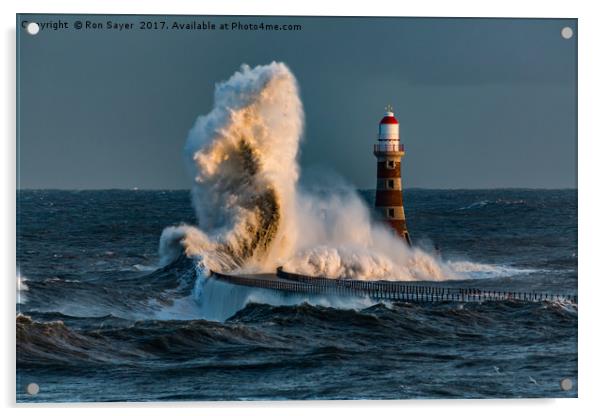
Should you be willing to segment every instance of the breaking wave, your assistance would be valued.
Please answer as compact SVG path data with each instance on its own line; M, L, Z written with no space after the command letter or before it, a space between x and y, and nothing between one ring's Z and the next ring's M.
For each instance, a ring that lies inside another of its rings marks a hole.
M26 293L29 289L29 288L25 282L28 280L18 271L17 273L16 282L16 286L17 290L16 295L17 304L23 304L27 302L27 298Z
M161 253L168 262L178 252L180 242L189 256L199 257L206 268L225 271L254 266L260 268L273 264L290 252L295 237L293 223L284 219L284 215L290 216L294 208L295 185L298 177L296 158L303 125L303 112L295 79L284 63L274 63L252 69L245 65L227 81L216 86L214 108L209 114L199 117L188 136L185 153L195 180L192 191L192 198L198 221L198 227L184 226L166 228L161 238Z
M251 68L245 65L228 80L216 85L213 110L197 119L187 138L185 156L194 180L191 197L199 224L168 227L162 233L160 248L163 264L169 263L184 250L187 256L197 259L202 268L219 271L272 272L280 265L289 271L303 274L362 279L437 280L461 278L453 269L421 249L408 247L388 230L371 221L369 209L352 188L326 196L296 189L299 173L297 158L303 131L304 113L296 80L286 65L274 62L268 65Z

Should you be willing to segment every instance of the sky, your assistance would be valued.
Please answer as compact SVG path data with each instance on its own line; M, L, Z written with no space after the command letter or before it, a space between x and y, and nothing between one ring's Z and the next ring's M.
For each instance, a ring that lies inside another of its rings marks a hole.
M331 172L359 189L375 188L377 163L371 151L386 104L391 104L400 123L401 140L407 148L402 171L405 188L577 188L577 19L499 19L272 17L19 15L17 19L17 187L24 189L105 189L110 188L189 189L191 181L184 164L183 148L188 132L197 117L211 111L215 83L228 79L243 64L256 65L279 61L286 63L298 80L305 113L305 131L299 156L302 178ZM300 24L300 31L139 30L139 21L182 22ZM132 30L76 30L73 22L84 21L134 23ZM33 37L21 28L20 20L43 22L68 22L69 29L43 29ZM565 26L573 28L574 36L567 40L560 35Z

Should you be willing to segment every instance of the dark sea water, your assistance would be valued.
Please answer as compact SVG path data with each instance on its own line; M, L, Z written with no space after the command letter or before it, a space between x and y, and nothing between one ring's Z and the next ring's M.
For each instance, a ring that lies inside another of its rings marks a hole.
M187 191L18 191L18 195L17 260L20 284L17 309L17 401L23 402L202 400L357 399L547 397L577 397L577 305L557 302L525 303L512 301L473 303L349 303L350 308L289 301L280 293L252 297L239 308L234 307L217 321L203 319L206 310L227 304L233 297L248 299L248 288L217 287L201 296L194 262L184 257L163 268L158 268L158 241L164 226L195 221ZM409 189L404 194L409 229L415 244L434 253L436 246L443 260L452 262L472 280L445 282L445 286L466 286L502 290L577 294L577 192L573 190L526 190L442 191ZM41 388L37 396L26 395L25 386L36 382ZM570 377L574 389L562 391L560 379ZM361 193L370 202L373 192Z

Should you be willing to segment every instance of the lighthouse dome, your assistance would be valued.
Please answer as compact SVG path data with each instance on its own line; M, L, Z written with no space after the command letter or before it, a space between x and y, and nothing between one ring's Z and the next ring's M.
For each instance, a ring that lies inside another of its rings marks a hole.
M386 112L384 116L380 122L380 124L399 124L397 120L394 116L394 113L392 112Z

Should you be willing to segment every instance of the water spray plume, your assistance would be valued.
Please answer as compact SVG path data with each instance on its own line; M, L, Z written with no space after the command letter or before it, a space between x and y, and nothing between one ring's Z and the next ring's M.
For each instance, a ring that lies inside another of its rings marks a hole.
M186 159L193 177L192 199L198 221L197 226L184 225L166 228L161 236L160 250L164 262L169 262L183 250L188 256L197 258L203 268L224 272L274 272L279 265L292 272L341 278L409 280L442 279L453 277L454 272L422 250L408 248L404 242L380 226L371 222L369 210L354 190L349 188L327 196L298 191L299 168L296 160L303 132L304 114L296 80L286 65L274 62L268 65L251 68L245 65L228 80L216 85L213 110L208 114L199 117L188 136L185 148Z

